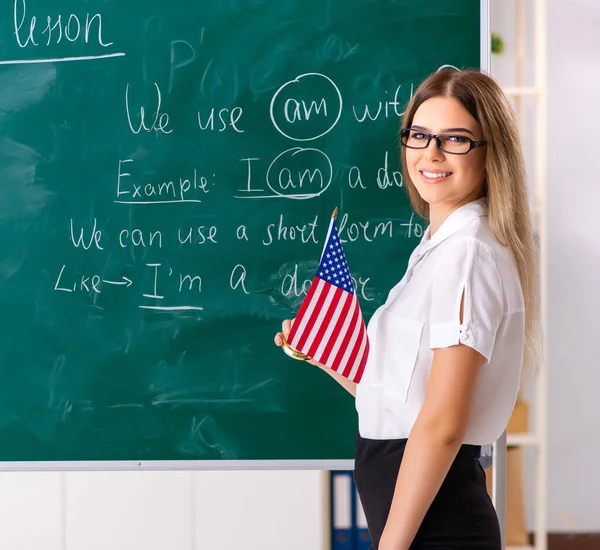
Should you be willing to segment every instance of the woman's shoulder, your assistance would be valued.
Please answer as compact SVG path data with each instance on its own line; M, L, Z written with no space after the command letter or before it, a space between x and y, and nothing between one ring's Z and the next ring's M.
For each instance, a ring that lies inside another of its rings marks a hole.
M475 219L450 237L445 244L444 256L451 256L462 250L469 251L477 253L481 260L493 263L503 263L511 261L511 255L509 250L497 239L492 230L487 216L482 216Z
M510 305L510 309L521 309L523 300L519 275L515 261L510 250L497 239L490 226L487 217L480 217L471 224L451 237L446 244L446 248L440 256L439 269L443 270L452 269L452 265L458 265L462 268L466 263L473 270L488 274L499 282Z

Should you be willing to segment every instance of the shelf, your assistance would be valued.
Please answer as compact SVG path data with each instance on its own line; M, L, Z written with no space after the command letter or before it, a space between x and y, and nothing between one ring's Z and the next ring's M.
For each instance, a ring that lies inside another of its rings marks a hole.
M531 433L508 433L507 436L507 446L536 446L539 442L539 438L535 434Z
M537 88L533 87L506 87L508 88L503 88L503 92L508 96L514 97L521 96L537 96L541 95L541 91Z
M542 325L545 331L547 316L546 310L547 304L547 235L545 229L547 222L547 186L546 151L547 87L546 71L547 59L547 44L546 15L548 0L516 0L512 9L514 13L507 11L504 17L510 17L505 21L515 33L511 37L514 48L510 53L506 68L514 71L514 85L501 87L513 107L523 141L523 147L526 158L531 157L536 179L527 179L534 235L539 251L538 260L540 264L540 307ZM546 407L547 399L546 372L538 374L534 387L535 425L528 432L516 433L507 433L506 446L533 448L535 465L529 474L535 481L535 490L533 494L533 531L535 543L527 545L507 545L506 550L547 550L547 436L546 432L547 412ZM502 520L506 522L506 510L504 510ZM526 79L526 73L531 73L532 79ZM505 4L502 0L496 0L498 5Z

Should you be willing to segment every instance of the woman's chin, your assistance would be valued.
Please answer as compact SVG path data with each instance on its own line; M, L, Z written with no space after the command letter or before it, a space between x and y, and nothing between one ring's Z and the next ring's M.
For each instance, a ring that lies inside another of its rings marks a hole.
M443 189L441 185L437 185L435 186L419 186L417 190L421 198L430 205L438 202L442 202L450 197L447 189Z

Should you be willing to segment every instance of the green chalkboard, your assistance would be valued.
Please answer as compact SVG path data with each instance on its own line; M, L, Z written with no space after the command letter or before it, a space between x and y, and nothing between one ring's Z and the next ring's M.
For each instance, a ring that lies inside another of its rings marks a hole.
M444 2L405 0L169 0L0 0L0 462L174 461L175 467L188 461L257 462L332 461L353 458L356 415L352 398L322 371L286 357L272 342L281 320L294 315L317 265L332 210L339 206L338 223L365 317L369 318L404 271L408 257L423 232L423 222L412 215L399 170L396 134L400 115L414 88L430 73L447 64L459 68L480 66L481 10L479 0Z

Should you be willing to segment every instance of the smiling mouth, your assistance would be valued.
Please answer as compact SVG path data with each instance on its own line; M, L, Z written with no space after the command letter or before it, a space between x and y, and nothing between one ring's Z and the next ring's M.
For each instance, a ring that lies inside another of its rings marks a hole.
M430 172L421 170L420 173L423 180L428 183L438 183L443 181L450 177L454 173L450 172Z

